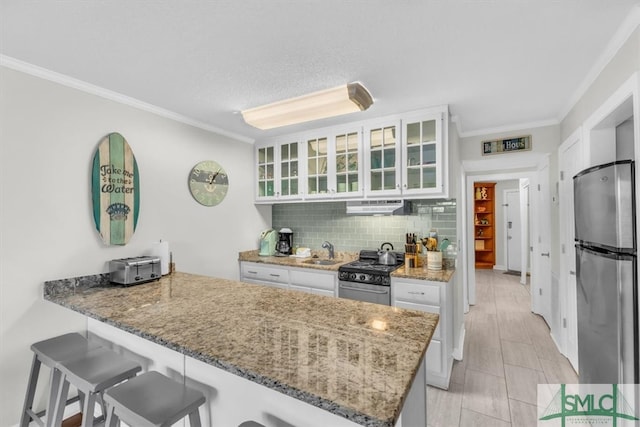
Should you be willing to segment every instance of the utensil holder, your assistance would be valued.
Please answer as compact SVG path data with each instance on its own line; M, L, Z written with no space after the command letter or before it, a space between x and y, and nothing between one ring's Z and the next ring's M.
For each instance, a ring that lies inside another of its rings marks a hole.
M428 270L437 271L443 270L442 269L442 252L434 251L427 252L428 261L427 259L428 265Z

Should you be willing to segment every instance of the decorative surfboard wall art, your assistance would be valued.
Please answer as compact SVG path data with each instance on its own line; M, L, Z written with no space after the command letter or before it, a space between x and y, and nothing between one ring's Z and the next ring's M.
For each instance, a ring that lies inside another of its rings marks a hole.
M140 200L139 172L136 160L131 148L123 136L118 133L110 133L101 140L93 158L92 177L92 192L93 214L96 227L104 243L108 245L126 245L134 233L136 228L139 214Z

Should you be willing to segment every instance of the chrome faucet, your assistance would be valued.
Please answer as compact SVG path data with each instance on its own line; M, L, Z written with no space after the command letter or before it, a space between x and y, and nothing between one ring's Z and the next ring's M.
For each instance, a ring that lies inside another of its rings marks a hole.
M330 259L334 259L334 247L330 242L326 241L325 240L322 244L322 248L327 249L328 251L329 260Z

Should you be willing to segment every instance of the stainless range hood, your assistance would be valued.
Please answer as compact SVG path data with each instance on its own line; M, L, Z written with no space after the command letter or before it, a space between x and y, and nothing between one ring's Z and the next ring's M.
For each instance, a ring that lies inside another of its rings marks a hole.
M346 202L346 211L347 215L408 215L411 211L410 203L401 199L394 199L392 200L376 200L354 201L350 201Z

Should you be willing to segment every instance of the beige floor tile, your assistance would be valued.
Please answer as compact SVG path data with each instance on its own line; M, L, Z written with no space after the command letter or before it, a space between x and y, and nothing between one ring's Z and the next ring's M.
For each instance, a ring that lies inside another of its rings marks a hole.
M552 360L546 359L539 359L547 380L548 384L574 384L579 382L578 376L573 369L569 361L558 353Z
M470 340L469 347L469 354L466 361L467 363L467 370L472 369L504 378L504 371L501 348L485 344L483 341Z
M508 395L509 399L513 399L534 405L537 405L537 396L538 384L547 384L546 378L543 372L532 369L506 364L504 367Z
M466 368L466 358L460 361L454 360L453 364L451 377L450 381L451 383L464 384L464 379Z
M527 315L516 311L498 311L498 325L501 339L528 344L532 343L530 336L525 325Z
M428 401L427 410L427 417L428 425L432 427L443 427L458 426L460 421L460 415L463 392L463 384L451 383L449 389L446 391L433 387L427 387L427 394Z
M506 426L520 427L537 426L536 397L539 383L573 383L578 381L569 363L558 351L550 336L549 329L543 318L531 312L530 284L520 285L518 276L506 275L499 271L476 270L476 303L464 317L466 332L463 360L454 362L449 391L432 388L428 388L428 427L455 426L461 427ZM549 400L553 397L551 386L540 388L543 398Z
M505 364L507 364L543 371L542 366L535 351L535 347L531 344L527 344L519 342L515 342L506 340L502 340L502 350L503 360Z
M511 422L514 427L535 427L538 425L537 420L537 406L511 399L510 398L509 405L510 403Z
M510 421L510 417L506 385L504 378L471 369L467 369L465 376L464 392L462 402L462 407L486 415L506 421ZM460 425L466 425L461 421Z
M459 427L508 427L512 425L511 423L498 419L478 413L474 411L463 408L461 412L460 422ZM516 427L515 423L513 426Z

